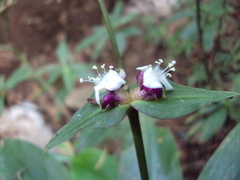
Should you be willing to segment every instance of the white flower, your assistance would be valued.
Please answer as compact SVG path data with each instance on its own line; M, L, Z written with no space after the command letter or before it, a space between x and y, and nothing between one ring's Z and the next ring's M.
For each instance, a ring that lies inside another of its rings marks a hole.
M175 60L168 64L168 65L165 69L161 69L160 66L162 64L163 60L161 59L158 60L160 61L155 61L155 62L157 65L153 67L152 65L138 67L137 70L141 70L143 72L143 76L141 76L142 80L140 80L140 81L144 87L151 88L151 89L162 88L162 86L163 84L165 88L168 92L168 90L172 90L173 88L167 79L167 76L171 77L170 71L175 71L174 64L176 64L176 62Z
M120 69L116 70L117 71L113 70L113 66L109 66L109 70L108 73L105 69L105 64L104 64L100 67L104 70L103 71L102 73L99 72L97 67L95 65L91 68L94 69L97 71L98 75L96 78L88 76L88 80L83 80L83 78L80 78L80 83L84 82L91 82L95 84L94 91L95 89L95 95L96 101L100 106L100 99L99 94L104 91L107 90L111 92L117 90L123 86L126 82L124 79L126 78L126 74L125 74L124 70Z

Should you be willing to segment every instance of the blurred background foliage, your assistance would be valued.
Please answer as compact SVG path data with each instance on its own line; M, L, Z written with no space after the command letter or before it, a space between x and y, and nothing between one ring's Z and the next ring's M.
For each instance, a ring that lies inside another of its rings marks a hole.
M30 101L38 104L39 108L47 122L55 131L69 120L75 111L82 106L92 92L83 93L85 87L77 83L80 77L94 76L91 67L95 64L105 63L109 65L116 64L109 42L106 30L101 20L101 14L96 1L84 2L80 0L64 1L38 1L33 5L31 1L25 0L12 1L0 0L0 72L0 113L6 108L23 101ZM125 64L129 82L134 82L134 70L137 66L149 64L160 58L168 60L177 59L177 70L173 77L174 82L191 86L214 90L222 90L240 92L240 6L238 2L233 0L179 0L167 6L171 11L161 15L161 10L167 7L158 5L156 1L141 1L135 2L127 1L106 1L115 33L118 45ZM45 158L41 158L41 149L25 141L6 139L0 150L0 178L9 179L69 179L70 175L74 179L139 179L139 175L128 121L124 122L110 129L83 129L78 136L71 141L58 147L56 151L48 153ZM206 162L227 134L240 120L240 102L238 97L232 100L213 104L204 108L189 116L170 121L151 120L147 117L141 115L150 175L151 179L196 179ZM198 15L196 2L200 2L200 12ZM233 138L239 131L235 130L229 137ZM197 14L200 18L200 27L197 22ZM222 155L219 149L216 157ZM145 9L139 8L139 2ZM79 100L78 96L87 96ZM0 138L6 137L0 134Z

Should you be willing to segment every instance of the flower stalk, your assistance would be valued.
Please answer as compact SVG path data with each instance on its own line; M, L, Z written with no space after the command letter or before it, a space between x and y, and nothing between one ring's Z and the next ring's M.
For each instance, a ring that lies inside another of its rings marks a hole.
M206 61L206 56L204 51L203 42L203 30L201 26L201 0L195 0L196 8L196 22L197 26L198 38L200 50L200 55L201 63L202 61L205 68L208 78L212 77L210 72L209 69L208 64L209 64L207 60Z
M104 0L98 0L99 5L102 13L103 15L104 22L108 33L109 37L113 50L115 56L118 64L118 67L122 69L123 67L122 59L121 58L117 43L116 42L116 41L113 29L109 18L105 3L104 4Z
M148 180L149 178L148 173L146 160L144 147L142 135L141 128L140 124L138 111L135 109L131 108L128 113L128 117L130 122L132 132L135 146L138 162L140 171L141 179L144 180Z
M139 118L138 111L132 108L128 111L128 115L133 135L138 162L140 171L141 179L144 180L148 180L148 173L146 160L143 141L142 135ZM115 37L114 33L108 14L104 0L98 0L99 5L102 13L103 15L104 22L108 33L112 48L118 64L119 69L123 69L123 65L122 61L118 47ZM106 97L106 99L111 99L111 97Z

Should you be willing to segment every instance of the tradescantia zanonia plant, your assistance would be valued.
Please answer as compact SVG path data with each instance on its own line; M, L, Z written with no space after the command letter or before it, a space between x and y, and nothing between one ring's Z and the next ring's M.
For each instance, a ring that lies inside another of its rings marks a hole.
M44 151L46 151L59 144L71 138L82 128L108 128L117 125L130 111L130 109L134 109L153 118L162 119L173 119L191 113L204 106L220 100L231 98L240 94L234 92L214 91L194 88L181 85L167 80L166 76L171 76L168 71L173 71L176 69L172 66L177 62L173 61L163 70L159 67L163 60L156 61L156 66L149 65L136 68L141 71L136 75L139 86L134 88L130 91L124 89L126 75L123 69L119 69L113 70L113 66L110 66L110 70L106 72L104 65L102 65L103 73L98 71L98 75L96 78L88 77L89 80L84 80L80 78L81 83L86 81L95 83L95 96L93 95L89 98L84 107L78 110L73 116L70 122L60 129L47 145ZM97 70L96 65L92 68Z
M170 71L175 71L175 67L176 61L171 61L164 70L160 67L163 62L161 59L155 62L156 66L148 65L136 68L136 80L138 87L127 89L123 86L126 84L126 74L122 67L122 64L112 27L108 17L106 8L103 0L98 0L100 6L116 59L120 68L114 70L114 66L109 66L109 70L105 70L105 64L101 65L101 70L98 70L97 66L92 66L97 72L97 77L88 77L88 81L80 77L80 83L87 82L91 82L95 84L94 89L95 93L89 98L84 107L78 110L73 116L69 123L60 129L50 141L45 148L44 153L55 146L70 139L82 128L109 128L118 124L127 115L130 122L131 128L133 135L137 156L141 177L144 180L149 179L141 131L139 119L139 112L151 117L158 119L172 119L191 113L204 106L220 100L231 98L240 94L234 92L214 91L194 88L180 85L170 81L168 81L167 77L171 77Z
M97 78L89 77L87 81L80 78L80 82L92 82L95 84L94 89L95 93L89 98L84 107L78 110L73 116L71 120L68 124L61 128L47 145L45 151L71 138L82 128L108 128L116 125L128 115L131 125L134 126L139 123L138 115L137 111L152 117L159 119L173 119L190 113L204 106L220 100L231 98L240 94L234 92L212 91L183 86L167 80L167 76L171 76L169 72L175 70L174 66L177 61L172 61L164 70L159 67L164 60L155 61L156 66L150 65L136 68L141 71L137 73L136 80L139 86L134 88L131 90L126 90L124 86L126 82L126 74L123 69L118 69L114 70L113 66L110 66L108 71L106 71L104 63L101 67L101 71L95 66L92 67L98 72ZM139 134L139 130L134 133Z

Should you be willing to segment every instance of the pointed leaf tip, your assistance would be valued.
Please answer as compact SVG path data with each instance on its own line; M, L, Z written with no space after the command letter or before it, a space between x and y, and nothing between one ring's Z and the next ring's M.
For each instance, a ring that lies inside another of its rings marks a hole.
M81 109L76 112L73 116L70 122L63 127L59 130L57 132L54 136L45 147L43 154L55 146L62 143L63 142L68 140L74 136L80 129L85 128L98 128L102 129L107 128L114 126L120 122L125 117L130 106L128 105L122 105L114 108L110 110L104 111L98 106L97 105L93 105L90 103L86 103L86 105Z
M195 111L200 108L204 106L220 100L232 98L236 96L240 95L239 93L232 92L218 91L212 91L208 90L189 87L181 85L171 82L172 85L174 89L173 91L167 91L166 94L166 99L153 101L135 101L131 103L130 104L130 105L139 111L149 116L159 119L170 119L180 117L188 114Z

